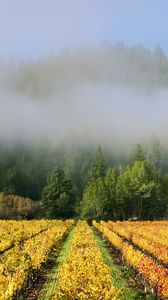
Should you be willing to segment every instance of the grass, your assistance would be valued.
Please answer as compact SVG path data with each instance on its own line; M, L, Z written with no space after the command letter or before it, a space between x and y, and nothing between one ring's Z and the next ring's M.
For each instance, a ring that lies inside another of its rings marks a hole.
M38 300L47 300L51 299L52 294L56 291L57 283L58 282L59 270L62 264L66 259L74 232L74 227L69 234L60 253L60 254L56 259L55 265L54 266L51 271L45 284L43 287L41 294L38 298Z
M94 236L103 258L104 262L108 267L111 275L113 284L115 288L122 290L121 300L150 300L159 299L153 296L147 295L142 291L137 288L131 288L128 286L128 282L133 275L130 269L125 266L121 266L116 263L112 258L110 251L107 246L106 242L100 234L98 234L96 230L92 228ZM70 247L74 232L75 227L73 227L66 239L62 249L58 257L56 251L52 251L50 259L55 261L54 267L52 268L51 272L48 276L46 283L44 285L40 295L37 299L40 300L47 300L51 299L53 294L56 292L58 281L60 267L61 267L63 262L65 261Z
M147 295L142 291L139 290L135 288L129 288L127 282L126 277L132 277L131 270L130 270L121 266L116 265L111 256L110 251L107 247L106 242L93 228L93 233L98 246L102 255L104 262L108 267L111 275L113 284L117 289L121 289L122 293L121 300L153 300L157 298L154 296Z

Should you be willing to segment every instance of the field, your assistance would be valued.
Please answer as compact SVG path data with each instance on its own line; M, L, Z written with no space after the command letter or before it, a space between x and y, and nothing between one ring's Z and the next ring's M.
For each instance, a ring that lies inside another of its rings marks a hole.
M168 221L125 222L99 221L101 222L92 221L92 226L89 226L86 221L79 221L76 223L72 220L63 221L59 220L17 221L4 221L0 220L0 300L17 299L24 299L31 300L35 299L44 300L51 299L59 300L63 299L72 300L77 299L100 300L163 299L168 299Z

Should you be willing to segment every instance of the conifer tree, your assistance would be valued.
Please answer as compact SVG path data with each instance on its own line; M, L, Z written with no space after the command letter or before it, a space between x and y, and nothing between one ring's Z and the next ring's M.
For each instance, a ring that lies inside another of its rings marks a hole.
M47 183L43 191L42 198L42 203L47 213L47 216L51 218L66 217L70 216L72 212L73 206L73 199L74 199L72 191L72 186L71 181L65 178L64 171L60 169L56 168L52 171L52 172L48 178Z
M133 160L138 161L144 161L145 159L145 158L142 147L140 144L137 144L135 152L135 159Z
M93 181L99 178L103 178L105 176L106 172L106 164L104 159L103 156L102 150L100 146L98 146L95 157L92 162L90 172L90 180Z
M95 157L94 158L91 164L90 173L90 180L87 185L84 191L83 198L80 204L81 208L81 217L90 219L97 218L101 218L106 213L108 205L108 193L107 186L105 181L106 169L106 164L104 160L102 151L100 146L98 146Z

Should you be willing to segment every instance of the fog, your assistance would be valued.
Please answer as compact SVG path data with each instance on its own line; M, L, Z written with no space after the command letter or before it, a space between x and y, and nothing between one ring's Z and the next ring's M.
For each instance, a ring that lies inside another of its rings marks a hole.
M121 43L114 46L105 45L95 48L83 48L70 53L65 49L56 54L52 54L38 61L1 64L0 105L0 139L4 140L13 141L20 139L26 142L36 142L45 139L57 144L64 141L82 143L106 144L110 145L115 144L137 143L149 139L153 135L157 135L162 141L166 141L168 126L167 112L168 108L168 60L159 46L153 53L141 46L129 49Z

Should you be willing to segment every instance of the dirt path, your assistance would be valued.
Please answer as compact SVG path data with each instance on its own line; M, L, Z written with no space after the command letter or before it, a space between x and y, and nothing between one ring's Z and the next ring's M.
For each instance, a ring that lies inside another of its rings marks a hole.
M43 300L47 300L51 299L52 294L55 292L57 284L59 273L59 269L64 261L66 260L67 254L68 253L72 238L73 238L74 230L74 228L73 228L66 239L64 244L56 258L54 265L50 273L47 277L47 279L41 290L41 292L38 298L30 299L27 300L36 300L34 299Z
M111 271L111 275L116 285L116 287L122 288L124 292L123 295L122 300L155 300L159 300L160 298L145 292L144 287L143 281L141 277L141 276L127 265L123 260L121 254L120 256L120 252L113 248L109 242L105 239L103 237L98 231L93 228L93 231L98 244L105 262L109 267Z
M66 254L68 246L69 242L70 244L71 237L73 233L73 229L72 229L69 234L64 237L64 238L56 248L52 250L49 256L46 264L41 268L39 273L34 282L33 280L32 283L30 287L26 289L27 290L23 293L24 294L16 299L20 300L35 300L40 299L40 300L44 299L49 300L51 296L54 291L58 276L58 272L59 266L61 262Z

